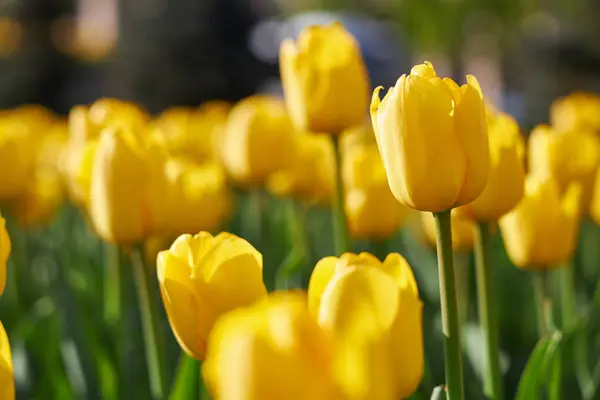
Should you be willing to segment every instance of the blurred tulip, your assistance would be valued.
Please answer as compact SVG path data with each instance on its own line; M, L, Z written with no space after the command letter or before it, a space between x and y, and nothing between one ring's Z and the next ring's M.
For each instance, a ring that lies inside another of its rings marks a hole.
M525 176L524 167L524 142L517 123L512 117L506 114L500 113L488 118L488 126L490 157L490 173L484 190L474 201L457 209L462 215L479 222L490 222L495 221L513 208L523 196Z
M370 120L366 120L365 122L347 129L343 133L340 138L341 142L342 151L346 152L350 150L355 147L360 147L368 145L375 145L376 147L376 142L372 124Z
M7 400L15 400L15 395L14 378L13 365L9 340L3 325L0 321L0 399Z
M600 225L600 168L596 174L591 204L590 209L590 215L595 222Z
M302 131L322 132L337 135L347 128L362 123L368 108L368 93L370 85L366 68L363 61L359 46L353 36L338 22L322 26L311 26L302 31L296 42L288 38L282 42L280 50L280 70L287 108L297 128Z
M184 159L171 159L166 163L167 195L166 227L168 232L174 234L203 231L213 231L221 226L231 214L232 204L232 195L227 185L225 173L221 167L215 163L200 164Z
M333 381L331 371L331 356L328 342L317 325L312 319L306 309L305 298L298 294L282 293L270 296L267 300L251 307L234 311L219 319L210 337L206 361L203 367L203 375L214 397L221 400L298 400L303 399L326 400L341 400L340 394Z
M468 251L472 250L474 243L474 222L463 217L457 208L451 212L452 236L452 246L455 251ZM435 221L432 213L426 212L421 213L423 232L428 243L435 248L436 245L436 238Z
M550 119L553 127L560 131L579 130L588 130L592 132L600 133L600 96L592 93L577 92L558 99L553 102L550 110Z
M104 240L120 243L134 243L142 240L161 230L164 224L166 203L165 199L164 156L157 148L132 132L119 129L107 129L101 136L93 159L89 207L90 217L97 232Z
M472 202L482 193L487 182L489 171L489 155L485 105L479 84L473 76L467 74L467 84L460 87L450 78L439 79L436 75L433 66L429 63L414 66L410 75L402 75L394 86L381 101L379 97L380 87L375 90L371 105L371 117L379 149L383 159L392 193L403 204L422 211L440 212Z
M262 278L262 255L245 240L228 233L222 233L214 237L205 231L193 236L187 234L180 236L172 245L169 250L160 252L157 261L157 273L164 305L173 331L180 345L190 356L200 360L204 358L209 333L218 317L225 313L238 307L246 306L264 298L267 292Z
M35 151L32 150L34 142L28 133L25 125L18 121L8 119L0 121L0 171L4 171L0 175L0 200L7 200L14 199L24 191L28 177L32 172L35 165Z
M318 262L312 274L309 284L309 310L334 344L334 371L348 399L389 399L406 398L415 392L421 380L423 371L422 305L412 270L404 258L396 253L389 254L383 263L369 253L354 254L346 253L339 258L327 257Z
M571 257L575 248L579 225L579 210L581 198L581 187L577 183L571 184L562 199L556 182L547 176L529 175L526 180L525 193L523 198L513 210L500 219L499 223L509 257L516 266L527 269L543 269L554 268Z
M1 296L6 286L7 268L7 263L9 256L11 252L11 241L8 233L6 227L6 220L0 215L0 294Z
M278 98L261 95L255 95L241 101L232 108L227 123L221 156L228 174L239 184L262 184L270 174L288 166L293 158L294 146L292 125L283 103Z
M389 188L382 160L375 143L369 144L360 144L356 143L345 150L342 161L342 169L345 192L345 211L349 229L352 237L375 239L385 239L400 229L406 215L407 209L395 199Z
M46 169L40 169L33 174L29 179L26 187L21 196L11 203L10 210L21 224L28 226L36 226L45 224L50 220L61 205L63 201L63 190L61 184L61 179L57 172Z
M330 136L323 134L307 134L295 135L295 154L289 166L271 174L267 181L267 189L276 196L298 198L309 203L330 203L334 195L334 174L335 162L333 145Z
M589 205L591 200L596 172L600 163L600 139L590 131L568 131L562 132L554 131L549 125L538 125L531 133L529 141L529 170L534 173L551 176L557 183L562 194L571 183L577 183L581 185L582 195L581 206L586 214L589 209Z

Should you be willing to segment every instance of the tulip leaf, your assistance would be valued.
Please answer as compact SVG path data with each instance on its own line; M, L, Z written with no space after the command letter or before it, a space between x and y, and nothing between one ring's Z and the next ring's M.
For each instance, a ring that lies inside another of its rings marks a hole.
M555 355L562 339L562 333L556 332L550 337L544 337L539 340L530 356L524 371L521 376L515 400L530 400L541 399L541 390L551 369Z
M186 354L182 353L178 367L174 383L169 398L171 400L198 399L200 395L200 363Z
M440 385L436 387L435 387L433 391L430 399L433 400L444 400L446 396L445 390L445 386L444 385Z

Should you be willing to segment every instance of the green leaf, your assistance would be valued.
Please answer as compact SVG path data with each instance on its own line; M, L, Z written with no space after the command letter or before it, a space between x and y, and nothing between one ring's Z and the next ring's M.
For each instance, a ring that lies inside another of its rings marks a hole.
M524 371L521 376L515 400L530 400L541 399L541 390L545 381L545 378L549 376L553 360L563 336L560 332L556 332L550 337L544 337L539 340L530 356Z
M200 395L200 362L190 357L186 354L182 352L174 383L169 398L171 400L199 399Z

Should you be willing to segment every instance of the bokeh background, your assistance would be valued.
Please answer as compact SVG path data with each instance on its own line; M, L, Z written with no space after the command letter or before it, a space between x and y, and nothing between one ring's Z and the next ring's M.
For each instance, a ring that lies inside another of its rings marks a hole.
M592 0L313 0L4 0L0 2L0 109L35 103L66 116L73 105L88 104L102 97L115 97L136 102L154 114L174 105L198 105L205 101L219 99L234 102L257 92L281 93L278 62L280 40L295 35L308 24L339 20L359 39L373 85L390 86L416 62L433 61L439 76L450 76L462 83L465 72L476 75L489 100L518 119L524 132L547 119L551 101L576 90L600 91L600 2ZM100 275L104 247L84 223L73 224L74 210L61 210L54 223L38 231L24 233L15 228L13 264L29 265L28 275L35 277L37 285L52 292L25 290L27 310L0 312L13 341L16 379L20 398L98 398L103 380L85 380L90 358L104 357L97 347L82 353L77 337L94 337L93 343L102 343L93 321L80 320L81 310L93 307L102 289L94 290L92 280ZM510 265L498 236L495 240L495 278L508 394L515 393L517 382L537 338L528 276ZM405 252L415 271L425 305L425 333L429 369L423 385L429 390L443 380L443 357L439 332L439 299L435 255L429 247L405 231L389 242L388 249ZM474 277L463 278L472 289L463 306L471 319L465 328L467 399L481 397L482 342L476 321ZM269 288L275 288L274 271L287 255L284 240L277 233L286 208L273 200L269 221L254 221L271 234L254 244L264 254ZM140 385L133 399L148 397L139 324L135 305L127 309L129 339L124 345L130 357L127 380ZM591 221L584 221L582 229L587 232L575 259L582 267L575 278L582 298L595 290L598 233ZM315 260L332 252L328 212L316 209L307 218ZM58 255L68 222L73 225L70 247L78 250L68 255L75 264L88 266L62 277L61 268L37 268ZM229 228L239 233L253 212L252 199L242 199ZM169 369L173 377L179 353L166 321L162 321L170 350ZM458 254L457 264L472 265L471 254ZM369 243L356 242L355 250L369 249ZM296 286L305 286L308 273ZM570 375L566 386L575 385Z

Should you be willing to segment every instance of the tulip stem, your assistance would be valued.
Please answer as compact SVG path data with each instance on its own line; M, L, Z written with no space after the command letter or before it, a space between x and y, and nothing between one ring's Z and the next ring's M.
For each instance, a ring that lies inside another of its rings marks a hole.
M445 371L448 400L460 400L464 399L460 328L456 287L452 244L450 210L442 212L433 213L435 221L440 292L442 323L444 337Z
M344 186L343 188L341 153L340 139L338 135L333 135L332 139L333 139L335 159L336 190L336 194L334 202L334 228L335 250L338 257L349 250L349 244L347 224L344 205Z
M548 294L548 286L547 271L543 270L534 273L534 292L536 301L537 313L538 331L540 338L547 334L551 333L553 324L552 323L552 305L551 300Z
M490 223L479 222L475 226L475 253L477 286L479 313L480 324L484 335L486 351L486 361L487 363L484 378L484 390L487 397L496 400L502 400L504 397L503 378L500 366L500 357L498 333L498 324L493 292L492 264L490 254L491 243L490 240Z
M159 339L159 325L158 316L156 312L156 307L153 307L150 291L150 276L149 269L145 264L143 256L143 252L140 246L134 246L131 250L131 261L138 294L138 299L141 315L147 366L152 395L154 399L164 399L167 388L167 378L162 343Z
M121 319L121 280L120 251L118 246L114 244L105 242L104 245L104 265L105 269L104 280L104 315L106 323L112 327L118 324Z

